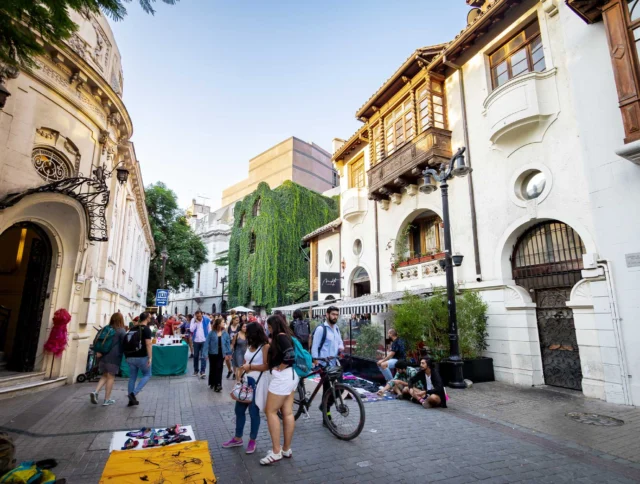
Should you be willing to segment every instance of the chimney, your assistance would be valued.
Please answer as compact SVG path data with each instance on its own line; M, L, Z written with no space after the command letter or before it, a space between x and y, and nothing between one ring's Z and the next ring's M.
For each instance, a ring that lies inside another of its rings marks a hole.
M346 142L346 140L338 138L334 138L332 141L332 153L336 153L341 146Z

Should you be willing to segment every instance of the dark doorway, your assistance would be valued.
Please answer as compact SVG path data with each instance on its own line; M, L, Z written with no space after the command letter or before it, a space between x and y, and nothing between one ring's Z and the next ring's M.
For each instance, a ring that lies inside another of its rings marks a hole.
M25 372L34 371L45 302L48 296L47 291L52 258L52 250L49 238L41 228L31 223L20 223L11 227L0 236L0 304L11 312L8 322L0 327L0 350L4 350L7 357L7 370Z
M512 259L513 276L517 284L529 290L536 305L536 313L545 383L549 385L581 390L582 376L579 351L576 336L572 309L566 306L572 287L580 280L583 267L582 256L585 250L582 240L572 228L562 222L550 221L532 227L521 237L515 247Z
M216 314L216 305L214 302L212 305L212 314Z
M359 297L370 294L370 279L367 271L361 267L356 269L356 271L354 274L352 282L353 286L353 297Z

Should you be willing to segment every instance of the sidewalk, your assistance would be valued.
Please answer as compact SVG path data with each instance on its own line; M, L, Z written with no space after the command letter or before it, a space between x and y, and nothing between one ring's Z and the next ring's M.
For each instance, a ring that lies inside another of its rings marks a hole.
M9 431L15 436L19 460L53 458L60 462L55 473L72 483L89 484L98 483L106 460L112 432L146 426L193 425L196 437L209 442L215 473L221 483L352 482L408 483L425 482L467 483L548 482L621 483L640 482L640 464L624 461L594 445L622 430L625 437L637 431L637 410L609 407L601 412L603 404L544 390L525 390L497 383L477 385L466 391L452 391L451 409L426 410L417 405L402 401L384 401L365 404L366 422L362 435L351 442L339 441L322 427L320 413L314 407L310 419L298 421L294 438L294 458L269 467L261 467L258 462L270 445L266 422L261 422L256 455L246 455L242 449L221 449L221 443L232 437L235 424L233 406L228 396L233 381L225 380L223 393L217 394L209 390L205 380L186 377L153 378L139 397L141 404L137 407L126 407L126 380L117 380L114 394L117 404L110 407L90 405L88 395L94 384L69 385L53 391L3 401L0 407L0 430ZM575 423L562 415L567 411L591 407L598 404L598 412L625 420L623 427L603 428ZM504 425L509 418L522 420L516 425ZM577 444L593 443L595 451ZM545 426L544 434L537 428L530 430L536 425ZM534 421L541 415L546 419L543 423Z

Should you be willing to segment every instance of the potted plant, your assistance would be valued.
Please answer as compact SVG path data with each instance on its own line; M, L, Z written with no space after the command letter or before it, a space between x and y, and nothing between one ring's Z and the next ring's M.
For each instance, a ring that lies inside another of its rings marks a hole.
M409 225L402 230L399 235L395 240L395 244L394 251L392 258L392 265L395 269L409 265L409 259L407 258L407 254L409 246L409 235L411 230L413 226L409 224ZM390 248L391 244L394 241L392 240L388 243L387 247Z

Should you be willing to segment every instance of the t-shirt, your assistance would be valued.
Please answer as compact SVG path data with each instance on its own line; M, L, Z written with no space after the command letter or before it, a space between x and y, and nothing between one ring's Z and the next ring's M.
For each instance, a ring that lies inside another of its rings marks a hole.
M394 354L393 358L399 360L403 360L406 358L405 351L405 345L403 341L399 338L396 339L396 340L391 343L391 351L395 353Z
M284 356L288 350L293 350L293 345L290 337L289 337L284 334L279 334L277 337L277 351L275 357L269 361L269 368L271 369L276 367L282 364ZM291 364L287 364L287 366L291 366Z
M149 327L145 325L141 327L134 327L132 331L140 331L140 328L142 328L141 335L141 349L134 353L126 355L128 357L149 357L147 350L146 344L146 340L152 340L152 335L151 331Z

